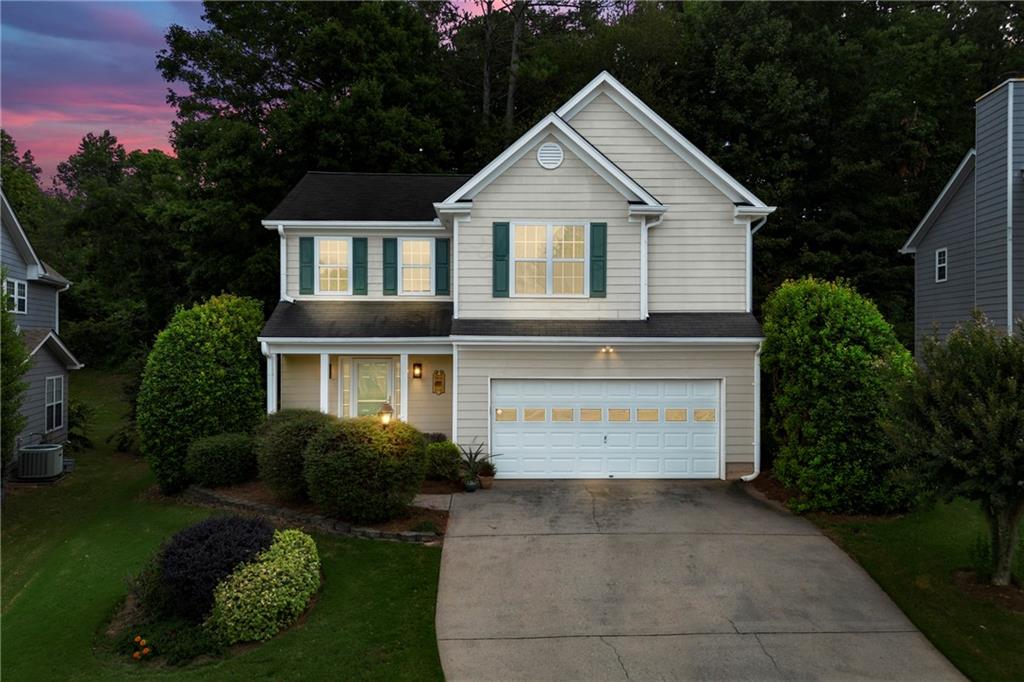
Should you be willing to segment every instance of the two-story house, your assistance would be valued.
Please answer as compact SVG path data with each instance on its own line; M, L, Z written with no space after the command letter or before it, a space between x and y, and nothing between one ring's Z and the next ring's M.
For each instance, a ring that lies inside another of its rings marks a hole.
M280 239L280 301L259 338L267 359L268 411L302 406L342 416L376 415L385 403L400 417L426 432L443 432L459 443L484 443L495 455L499 478L721 478L756 475L759 468L759 324L751 313L752 236L774 209L764 204L609 74L602 73L473 176L342 173L308 173L262 224Z
M6 197L0 191L0 220L3 226L0 248L0 263L5 274L3 286L21 336L29 353L31 365L22 379L27 385L21 409L27 421L18 438L18 446L40 443L61 443L66 440L68 412L68 372L82 367L59 336L60 325L59 306L60 293L70 288L70 282L39 258L28 239Z
M975 147L967 153L933 204L900 251L915 255L915 347L919 353L925 338L936 332L942 338L977 308L996 324L1013 334L1015 325L1024 315L1024 79L1015 78L1004 82L978 99L976 103ZM1014 226L1020 232L1014 242Z

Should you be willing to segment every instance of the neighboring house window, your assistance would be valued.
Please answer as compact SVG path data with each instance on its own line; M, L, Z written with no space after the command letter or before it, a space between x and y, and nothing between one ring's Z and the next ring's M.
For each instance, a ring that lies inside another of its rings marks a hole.
M64 398L64 379L60 376L46 378L45 389L45 408L46 414L45 418L46 426L45 430L48 432L59 429L63 426Z
M351 259L352 251L350 238L317 238L317 263L316 294L351 294Z
M400 270L401 294L433 294L434 277L433 272L433 239L400 239Z
M512 231L513 277L513 296L555 296L564 297L585 296L586 286L587 226L583 224L515 224Z
M935 251L935 282L943 282L947 281L948 269L948 263L947 248L942 248Z
M21 314L27 313L27 304L28 300L27 291L27 282L23 280L9 278L5 280L5 292L11 302L11 310L16 313Z

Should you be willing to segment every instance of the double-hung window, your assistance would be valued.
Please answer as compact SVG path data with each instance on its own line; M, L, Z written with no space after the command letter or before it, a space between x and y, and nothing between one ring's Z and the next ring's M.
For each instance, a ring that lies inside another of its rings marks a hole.
M948 255L947 248L941 248L936 250L935 255L935 282L943 282L947 281L948 275Z
M10 308L14 313L23 314L27 313L27 303L28 299L27 292L27 282L19 279L9 278L5 280L4 291L10 302Z
M540 223L528 224L513 224L512 229L513 290L512 295L523 296L581 297L586 295L587 288L587 224Z
M64 378L60 376L54 377L47 377L45 381L45 431L48 432L59 429L63 426L64 406Z
M400 278L401 288L400 293L404 295L432 295L434 290L433 257L434 239L401 238L399 242L400 250Z
M336 238L318 237L316 242L317 246L317 253L316 294L350 294L352 290L352 270L351 266L352 248L351 238Z

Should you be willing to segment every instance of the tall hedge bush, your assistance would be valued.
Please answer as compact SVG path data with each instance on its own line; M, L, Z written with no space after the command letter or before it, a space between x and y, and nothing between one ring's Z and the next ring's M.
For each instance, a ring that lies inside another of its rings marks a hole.
M164 493L178 492L190 483L184 462L189 444L199 438L226 432L251 432L263 413L264 395L261 380L261 359L256 339L263 323L262 305L253 299L222 295L187 309L179 309L167 327L159 334L146 362L137 403L137 420L141 450L148 460Z
M908 467L895 458L882 427L896 385L912 371L912 359L873 302L858 294L847 282L806 279L785 282L767 300L764 310L764 343L761 367L771 375L773 390L769 422L779 448L773 467L781 483L798 491L800 497L791 503L798 511L881 512L902 508L908 499L904 473Z
M307 486L304 474L304 452L309 441L326 426L338 421L337 417L314 410L287 409L268 416L256 431L255 446L260 480L279 498L290 501L302 501L308 498Z
M7 470L14 457L18 435L25 426L27 419L20 413L27 385L23 378L30 365L30 357L17 329L17 323L10 309L12 301L5 291L0 294L0 355L0 475L6 476ZM0 268L0 284L6 276L6 272Z

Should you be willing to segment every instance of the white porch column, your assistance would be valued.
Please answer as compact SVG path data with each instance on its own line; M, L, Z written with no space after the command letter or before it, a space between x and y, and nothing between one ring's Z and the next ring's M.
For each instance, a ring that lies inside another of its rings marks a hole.
M408 397L409 375L409 356L407 352L400 354L400 395L399 418L403 421L408 422Z
M278 373L278 354L271 353L266 356L267 369L266 367L267 391L267 414L273 414L279 410L278 401L278 381L277 377Z
M320 356L320 411L324 413L329 413L329 384L330 358L329 354L321 353Z

